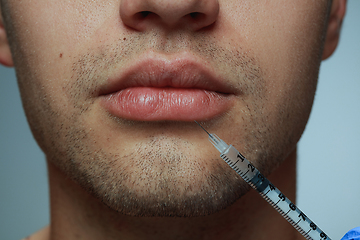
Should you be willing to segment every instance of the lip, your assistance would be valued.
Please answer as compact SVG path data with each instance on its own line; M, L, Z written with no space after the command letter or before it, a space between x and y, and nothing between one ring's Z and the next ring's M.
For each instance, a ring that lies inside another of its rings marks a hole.
M165 120L178 121L208 120L223 114L232 106L234 97L236 93L235 88L213 72L198 59L190 54L178 54L172 58L168 56L160 55L152 52L129 65L119 74L109 78L107 82L100 90L102 99L101 103L104 108L108 110L111 114L123 119L142 121L161 121Z

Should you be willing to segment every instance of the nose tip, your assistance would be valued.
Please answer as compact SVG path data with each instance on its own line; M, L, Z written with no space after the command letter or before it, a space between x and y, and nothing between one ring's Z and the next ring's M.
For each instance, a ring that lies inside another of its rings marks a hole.
M129 27L137 30L142 31L156 27L175 28L188 28L195 31L206 27L216 22L219 12L219 5L218 0L122 0L120 7L120 16L124 24Z

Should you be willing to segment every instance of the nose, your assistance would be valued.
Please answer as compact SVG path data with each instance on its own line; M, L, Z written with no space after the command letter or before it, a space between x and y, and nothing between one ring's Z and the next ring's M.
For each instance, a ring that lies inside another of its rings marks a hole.
M120 7L120 16L124 24L129 27L139 31L145 31L149 29L158 27L171 28L187 28L196 31L211 25L216 21L219 13L219 5L218 0L122 0Z

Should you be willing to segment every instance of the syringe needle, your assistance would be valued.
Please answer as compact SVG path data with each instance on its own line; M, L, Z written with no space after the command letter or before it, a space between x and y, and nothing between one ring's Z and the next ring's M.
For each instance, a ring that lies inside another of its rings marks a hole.
M194 120L207 134L211 137L210 133L201 125L195 120Z
M203 127L196 121L195 122L208 134L210 142L217 148L220 153L223 153L229 146L215 134L211 134Z

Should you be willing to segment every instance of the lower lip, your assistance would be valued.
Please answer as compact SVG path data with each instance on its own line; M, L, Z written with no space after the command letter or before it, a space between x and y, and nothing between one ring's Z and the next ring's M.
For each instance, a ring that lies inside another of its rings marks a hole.
M199 89L165 88L141 87L131 87L108 95L103 98L102 104L110 113L118 117L131 120L146 121L160 121L164 120L183 121L204 120L208 120L224 113L230 107L231 101L231 95L223 94L211 91Z

